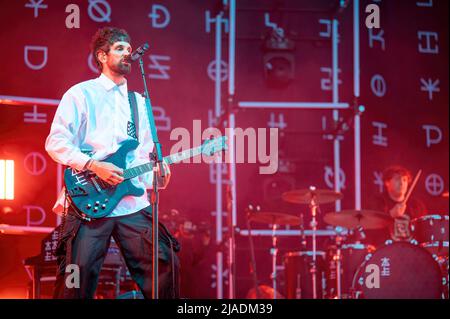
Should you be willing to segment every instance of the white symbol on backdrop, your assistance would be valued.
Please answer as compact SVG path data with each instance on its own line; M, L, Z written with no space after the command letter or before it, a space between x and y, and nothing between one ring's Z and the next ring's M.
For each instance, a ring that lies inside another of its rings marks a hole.
M38 206L30 205L26 205L22 207L25 209L26 209L27 219L27 226L35 226L40 225L44 222L46 218L46 214L45 210L42 207ZM31 219L31 212L32 210L36 210L40 212L41 216L41 218L40 219L36 221Z
M216 284L217 273L216 275L217 270L217 266L214 264L212 264L211 267L212 271L211 278L211 288L216 288ZM223 273L221 275L223 279L224 277L224 284L227 285L228 285L228 269L225 270L221 272Z
M24 122L27 123L47 123L47 114L45 113L39 113L37 109L37 105L33 105L33 112L24 112Z
M384 52L385 49L385 39L383 38L384 32L383 28L378 30L380 31L376 34L374 34L374 28L370 28L369 30L368 28L369 34L369 44L370 48L373 48L374 46L374 41L378 41L381 43L381 47Z
M372 136L373 138L373 144L376 145L386 147L388 146L388 139L387 137L383 135L383 129L385 129L388 127L386 123L379 122L373 121L371 125L377 128L377 134Z
M331 37L331 20L327 19L319 19L319 24L322 24L326 26L326 31L323 31L319 32L319 35L320 37L329 38Z
M216 184L217 182L217 163L210 163L209 166L209 180L210 184ZM228 175L228 166L225 162L220 164L221 178L222 184L232 184L230 183L232 182L227 179Z
M211 18L211 12L208 10L206 10L205 15L205 31L206 33L210 33L211 31L211 24L216 23L217 18ZM225 18L222 18L221 20L224 27L225 33L228 33L229 31L229 20Z
M275 114L276 113L272 112L270 114L270 120L268 123L268 127L272 128L276 128L285 129L287 126L287 124L284 120L284 114L277 114L278 116L278 121L275 121Z
M378 186L379 192L380 193L382 193L384 188L384 184L382 178L382 173L377 171L375 171L373 172L374 176L374 185Z
M320 71L327 74L327 77L325 78L321 78L321 90L324 91L331 91L332 89L332 68L326 67L322 67L321 66ZM342 69L338 68L338 85L340 85L343 83L342 82L339 77L340 72L341 74L341 70Z
M326 116L322 116L322 121L321 119L322 125L322 130L325 131L327 130L327 118Z
M154 79L161 79L166 80L170 79L170 75L166 71L171 69L169 65L162 65L158 62L161 61L169 61L171 60L170 56L160 55L150 55L149 58L151 62L152 63L148 65L150 70L156 70L160 72L158 73L151 73L149 74L149 78Z
M152 9L151 13L147 16L151 19L152 23L152 27L155 28L161 29L167 27L170 22L171 18L170 12L169 11L165 6L157 4L153 4L155 5L152 5Z
M37 152L30 152L25 156L24 161L24 167L27 173L28 173L35 176L40 175L46 170L47 165L47 161L46 159L41 153Z
M377 74L373 76L371 80L371 87L372 91L375 95L379 97L383 97L386 93L386 89L387 89L385 80L384 79L381 75Z
M45 67L47 63L48 55L48 47L44 46L28 46L28 45L24 47L24 61L27 66L31 69L35 70L39 70ZM34 64L30 62L30 57L29 59L30 52L37 52L35 53L41 52L42 56L42 60L40 63L36 63Z
M98 22L111 22L111 8L109 4L106 0L89 0L88 13L89 16L93 21Z
M279 37L284 37L284 32L283 28L279 27L276 23L270 21L270 15L269 13L265 13L264 18L265 18L264 22L265 26L266 26L273 29Z
M209 111L208 109L208 127L214 127L218 125L218 120L215 115L215 111L210 109Z
M418 47L418 51L421 53L434 54L438 54L439 52L438 39L438 34L437 32L425 31L418 31L418 41L419 39ZM434 46L432 46L432 37L434 40ZM425 37L425 43L421 40Z
M440 80L438 79L434 81L433 80L429 78L427 82L425 79L421 78L420 80L422 85L421 87L421 91L428 91L428 96L430 101L431 100L433 99L433 92L440 92L439 83L440 85Z
M334 188L334 170L329 166L325 166L324 169L324 180L327 186L332 189ZM340 168L339 171L339 189L343 189L347 188L345 186L346 176L342 168Z
M222 61L220 63L220 81L223 82L227 80L228 78L228 65L226 62ZM215 81L216 71L216 62L215 60L211 62L210 62L207 69L207 73L209 77L212 81Z
M422 127L426 132L426 144L429 149L433 144L439 144L442 140L442 132L440 128L434 125L422 125ZM432 132L435 132L434 136L432 136Z
M29 0L29 3L27 3L26 2L25 7L34 9L34 18L37 18L39 14L39 9L47 9L49 5L45 4L41 4L43 3L43 0L37 0L39 1L33 0Z
M94 62L94 58L92 54L89 54L88 59L88 66L91 71L97 74L99 74L100 73L99 68L98 70L95 60Z
M155 122L157 129L161 131L170 131L171 129L171 118L168 116L166 116L165 109L162 107L158 106L154 106L153 108L154 112Z
M440 196L444 189L444 181L440 175L436 174L429 174L426 179L425 182L425 186L428 193L433 196Z

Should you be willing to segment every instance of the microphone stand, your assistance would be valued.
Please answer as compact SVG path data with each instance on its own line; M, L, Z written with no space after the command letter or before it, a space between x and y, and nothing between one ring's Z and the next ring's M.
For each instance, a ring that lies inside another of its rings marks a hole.
M159 297L158 271L159 245L158 211L159 201L159 194L157 178L157 170L158 164L161 169L161 177L165 177L165 171L162 164L163 159L161 149L161 145L158 138L152 107L150 102L150 98L147 86L142 56L139 59L139 64L144 86L146 108L152 137L155 147L152 153L150 153L150 160L154 161L153 174L153 190L150 199L152 207L152 236L153 242L152 253L153 251L152 260L153 267L152 280L152 299L158 299Z

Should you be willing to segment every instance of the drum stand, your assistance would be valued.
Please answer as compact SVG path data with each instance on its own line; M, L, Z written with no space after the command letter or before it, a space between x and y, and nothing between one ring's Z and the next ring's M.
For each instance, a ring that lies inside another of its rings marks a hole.
M272 231L272 247L270 251L272 256L272 273L271 278L272 276L273 295L273 299L276 299L277 289L277 255L278 251L277 244L277 239L276 234L277 224L273 224Z
M310 203L310 207L312 216L311 225L310 223L312 230L312 242L313 260L312 262L310 271L312 276L313 292L313 299L317 299L317 276L316 253L316 249L317 251L316 244L316 240L317 222L316 218L317 210L318 206L315 199L316 196L314 192L315 191L315 187L314 186L310 186L310 190L312 195L311 198Z
M342 258L341 251L342 238L338 233L336 236L336 255L334 256L334 260L336 264L336 296L337 300L342 298L341 291L341 262Z

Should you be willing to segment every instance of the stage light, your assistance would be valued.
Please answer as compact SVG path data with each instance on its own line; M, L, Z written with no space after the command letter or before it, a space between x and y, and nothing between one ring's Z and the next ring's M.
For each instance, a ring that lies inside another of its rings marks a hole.
M264 54L263 57L265 78L269 87L280 88L286 87L291 83L294 78L295 70L295 60L293 52L295 49L295 44L284 35L283 29L279 28L278 29L274 29L264 41L263 50Z
M14 160L6 160L0 159L0 199L14 200Z

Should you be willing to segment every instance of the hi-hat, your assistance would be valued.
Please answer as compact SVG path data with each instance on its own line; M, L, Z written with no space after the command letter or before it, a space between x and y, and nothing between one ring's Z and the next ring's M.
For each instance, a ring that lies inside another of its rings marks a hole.
M324 216L324 221L328 224L334 226L338 226L343 227L349 229L353 229L358 227L362 227L364 229L379 229L384 228L388 226L392 223L392 218L388 215L382 212L371 210L342 210L344 211L328 213Z
M289 191L282 194L282 199L287 202L297 204L310 204L313 198L316 204L325 204L335 202L343 197L342 193L336 192L331 190L327 190L317 189L311 188L313 189L302 189Z
M298 217L293 215L283 213L273 212L254 212L249 215L249 216L250 221L253 221L267 224L290 225L300 225L301 221L302 220Z

